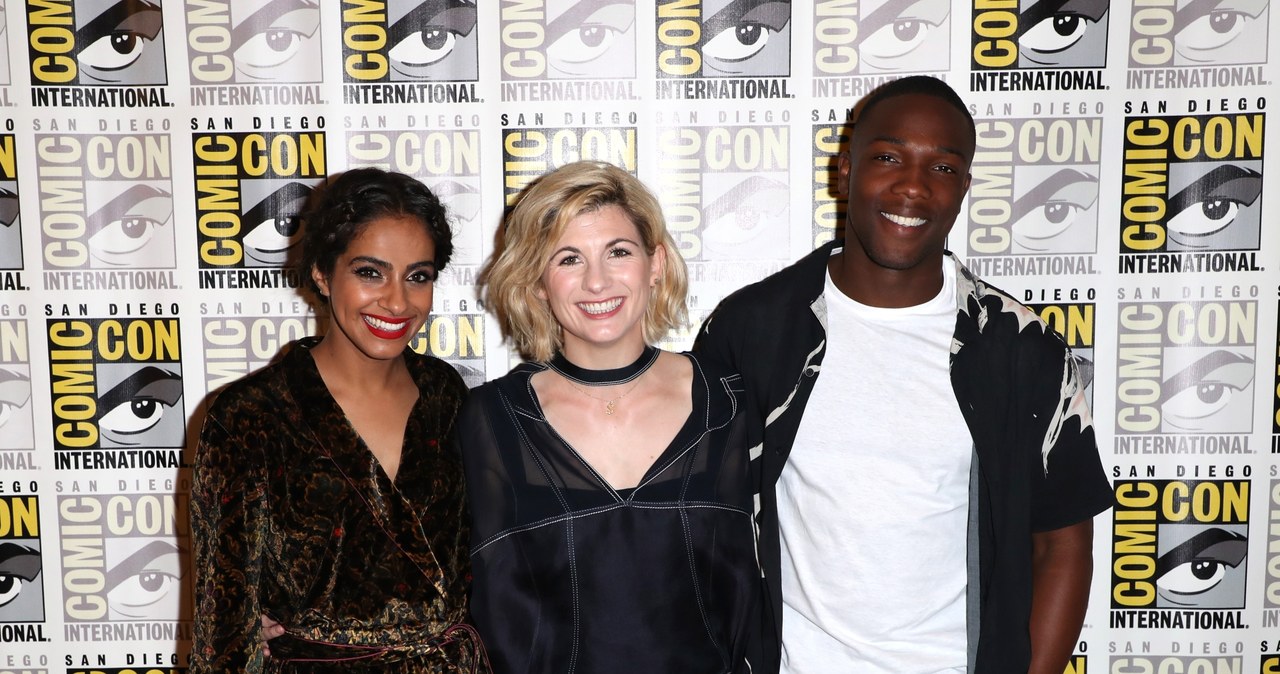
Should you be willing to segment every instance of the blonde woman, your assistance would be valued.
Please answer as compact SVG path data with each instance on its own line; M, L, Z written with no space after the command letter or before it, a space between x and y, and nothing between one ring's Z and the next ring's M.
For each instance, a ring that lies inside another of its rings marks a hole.
M559 168L531 184L508 216L501 249L484 269L483 296L506 337L529 362L473 391L461 414L459 431L472 514L473 616L496 672L679 672L686 674L748 671L744 655L758 597L743 417L738 414L738 377L692 355L663 352L652 345L685 318L686 272L654 197L633 175L608 164L582 161Z

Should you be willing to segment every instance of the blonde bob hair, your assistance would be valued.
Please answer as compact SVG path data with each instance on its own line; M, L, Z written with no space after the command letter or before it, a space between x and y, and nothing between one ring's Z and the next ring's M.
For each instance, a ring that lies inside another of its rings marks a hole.
M561 166L530 183L508 214L499 247L480 274L479 282L486 307L494 313L503 334L527 360L542 362L550 360L563 344L562 330L545 299L538 297L542 276L567 225L578 216L612 205L620 207L636 226L644 249L652 256L660 246L665 250L665 263L642 320L645 343L655 343L671 329L686 324L687 270L667 227L656 197L636 178L618 167L602 162L582 161Z

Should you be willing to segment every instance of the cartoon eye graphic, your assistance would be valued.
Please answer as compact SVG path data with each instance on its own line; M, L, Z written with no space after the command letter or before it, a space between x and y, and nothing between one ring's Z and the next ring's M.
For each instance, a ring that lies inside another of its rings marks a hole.
M1167 599L1177 602L1181 597L1189 600L1214 588L1224 580L1229 570L1237 568L1247 555L1247 538L1235 532L1215 527L1201 532L1160 556L1156 563L1157 587Z
M17 409L24 407L30 399L31 391L30 379L25 374L0 368L0 429L6 424Z
M41 570L41 557L37 550L10 542L0 543L0 607L15 601L22 593L24 586L35 581Z
M1254 359L1226 350L1215 350L1164 381L1162 388L1163 393L1159 406L1165 423L1177 430L1188 431L1221 430L1222 421L1217 419L1235 398L1251 386L1255 374Z
M172 211L172 198L168 192L146 185L133 185L86 218L89 231L95 232L88 239L89 249L95 258L107 264L119 266L132 264L136 262L132 255L147 245L153 238L157 229L169 221Z
M1107 13L1109 6L1108 0L1042 0L1025 10L1019 18L1019 34L1017 39L1021 55L1034 63L1045 66L1059 65L1067 62L1071 57L1066 53L1081 42L1090 31L1104 27L1100 25Z
M709 250L724 246L739 245L778 230L785 223L789 210L787 186L781 182L759 176L751 176L727 191L703 209L703 217L707 224L703 235Z
M1012 208L1013 223L1010 228L1016 243L1031 251L1052 250L1052 242L1075 224L1082 213L1092 207L1097 200L1098 188L1096 177L1073 169L1061 169L1016 200Z
M473 32L477 21L475 6L458 0L436 0L422 3L392 24L388 30L388 42L392 45L387 54L392 68L403 75L415 78L426 77L427 67L441 62L453 53L460 38L468 36Z
M722 9L704 23L702 53L705 59L720 62L721 67L731 71L731 65L747 61L765 49L772 35L782 30L790 20L790 2L735 0Z
M320 9L315 3L302 0L277 0L268 3L241 21L233 31L232 40L235 47L232 56L238 72L251 79L274 79L275 73L261 71L271 71L295 58L314 37L320 22Z
M298 213L313 189L309 185L296 182L290 182L277 189L249 210L243 218L249 229L243 239L245 254L258 262L267 265L280 265L287 262L288 252L301 239L301 222Z
M1227 164L1213 169L1169 199L1168 210L1174 214L1167 223L1170 236L1179 243L1191 247L1207 247L1210 243L1197 239L1218 233L1232 224L1241 208L1251 206L1261 194L1262 184L1261 174L1243 167Z
M105 438L119 444L135 446L142 444L141 439L136 437L155 427L182 396L182 382L179 375L154 366L148 366L140 369L98 398L98 410L104 411L98 421L99 429Z
M177 618L173 614L181 595L181 581L184 575L180 549L166 541L152 541L107 571L107 599L112 611L126 618L140 619L153 618Z
M595 74L584 66L597 60L610 50L621 36L630 31L634 23L635 9L633 4L613 3L597 6L585 2L579 4L552 22L547 29L550 44L547 48L546 54L552 68L569 75L581 76Z
M949 17L950 3L946 0L920 0L903 9L890 3L883 5L863 19L861 29L867 33L860 46L863 59L876 67L888 69L894 61L902 59L918 49Z
M481 207L481 200L479 192L472 186L455 180L443 180L430 185L431 190L440 200L450 214L461 221L472 221L479 216Z
M163 26L163 20L160 6L146 0L121 0L76 31L77 44L87 45L78 53L78 62L82 70L88 77L102 82L117 83L123 80L122 72L138 61L156 38Z
M1206 2L1192 2L1175 14L1175 24L1178 28L1174 38L1175 48L1180 56L1191 62L1217 62L1225 49L1234 49L1233 45L1258 19L1267 6L1266 1L1254 0L1221 0Z
M20 211L18 195L12 191L4 188L0 188L0 225L7 227L13 226L18 220Z

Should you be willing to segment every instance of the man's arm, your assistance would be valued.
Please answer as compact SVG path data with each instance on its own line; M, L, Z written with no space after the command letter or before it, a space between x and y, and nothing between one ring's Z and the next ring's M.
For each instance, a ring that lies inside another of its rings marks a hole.
M1033 592L1030 631L1032 651L1028 674L1062 674L1076 644L1087 607L1092 571L1092 547L1093 525L1092 518L1055 530L1032 533Z

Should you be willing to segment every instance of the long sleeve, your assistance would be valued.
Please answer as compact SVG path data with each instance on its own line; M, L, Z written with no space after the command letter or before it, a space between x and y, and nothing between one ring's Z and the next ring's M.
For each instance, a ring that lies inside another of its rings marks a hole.
M265 467L259 459L261 450L232 435L212 411L203 427L196 455L191 511L195 557L196 593L194 645L191 662L191 673L262 672L259 628L260 605L258 591L264 560L265 518Z

